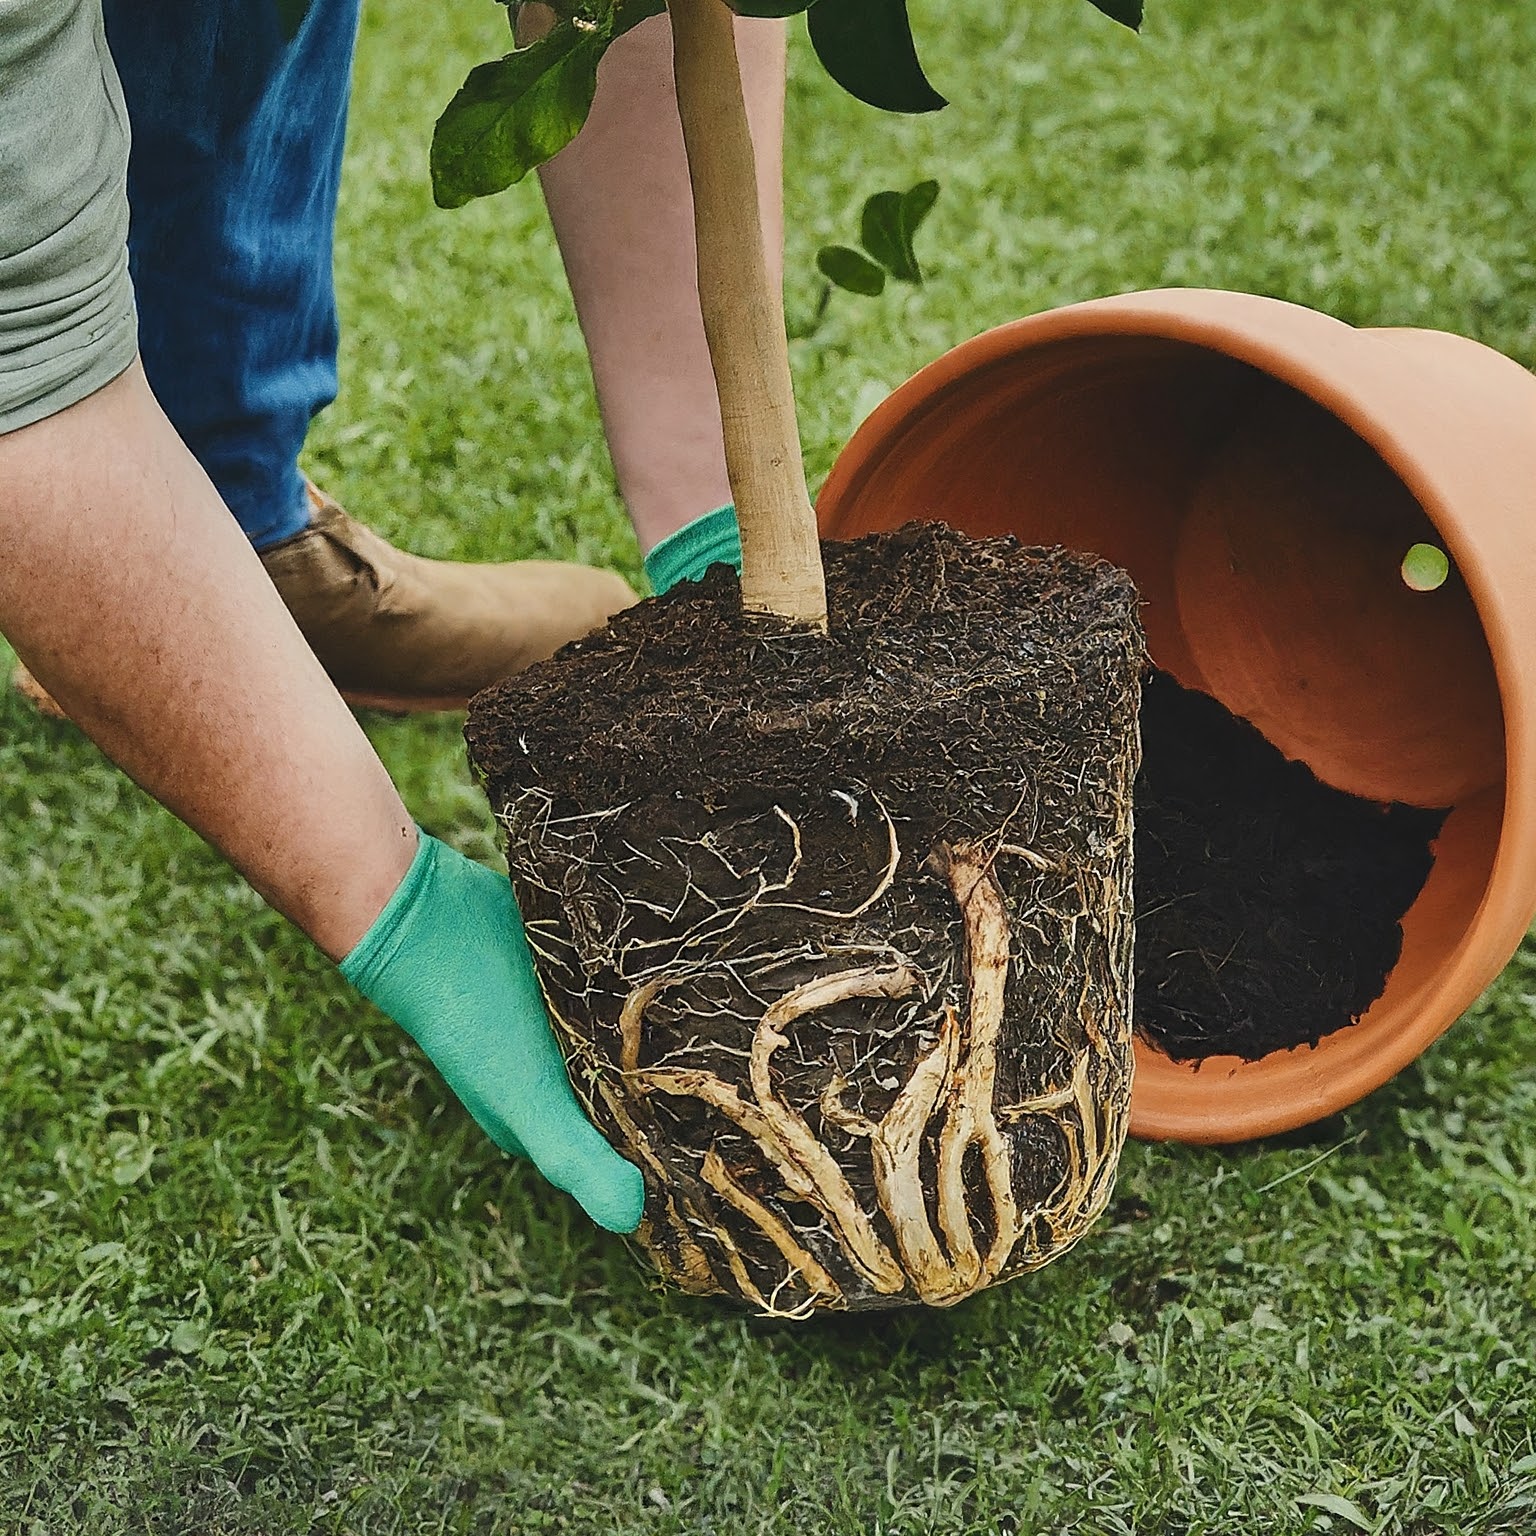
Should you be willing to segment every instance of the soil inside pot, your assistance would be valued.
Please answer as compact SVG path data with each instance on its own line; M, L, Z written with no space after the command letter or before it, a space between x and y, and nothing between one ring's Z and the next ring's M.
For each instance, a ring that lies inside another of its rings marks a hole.
M695 1291L731 1293L773 1313L949 1301L1053 1257L1084 1231L1108 1197L1129 1106L1130 804L1143 647L1133 586L1121 571L1090 557L1021 549L1013 539L974 541L932 522L826 549L831 636L785 632L742 614L735 576L722 569L617 617L609 628L477 698L465 730L472 757L506 829L513 880L574 1081L598 1124L647 1174L645 1242L664 1272Z
M1274 1051L1309 1044L1356 1021L1380 995L1402 949L1401 919L1420 894L1433 862L1432 845L1448 812L1372 802L1329 787L1215 700L1155 673L1144 688L1141 722L1144 758L1136 792L1136 1029L1143 1038L1180 1062L1227 1054L1253 1061Z

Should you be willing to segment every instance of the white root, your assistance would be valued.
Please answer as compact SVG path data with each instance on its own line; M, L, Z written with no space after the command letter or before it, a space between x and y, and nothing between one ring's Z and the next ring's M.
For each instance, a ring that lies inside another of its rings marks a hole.
M953 1075L960 1034L959 1017L953 1008L946 1008L938 1045L920 1059L893 1106L871 1137L876 1189L881 1207L892 1226L902 1259L922 1300L934 1305L948 1299L953 1289L953 1272L931 1227L921 1175L920 1160L925 1130L946 1085Z
M674 1190L658 1156L624 1104L624 1093L695 1098L751 1139L790 1197L817 1210L858 1282L882 1296L912 1293L928 1305L950 1306L1011 1272L1040 1266L1073 1242L1107 1204L1124 1129L1124 1107L1098 1104L1093 1069L1121 1045L1096 1016L1089 985L1077 1006L1088 1042L1064 1085L1011 1103L997 1104L997 1074L1013 938L1008 909L992 865L1001 855L1017 858L1039 873L1068 874L1035 851L997 837L938 849L929 864L943 875L960 913L965 945L965 1008L942 1007L937 1042L920 1051L889 1109L877 1120L842 1103L850 1083L836 1072L817 1099L822 1123L868 1143L877 1210L863 1209L839 1160L779 1092L773 1067L796 1022L856 998L905 998L927 992L923 977L900 957L815 977L766 1005L753 1028L746 1083L738 1088L710 1071L662 1063L640 1066L646 1013L664 989L720 969L742 981L731 961L697 954L695 943L706 933L715 941L744 915L721 910L683 937L693 956L668 974L653 974L631 988L618 1016L621 1086L598 1080L598 1090L626 1138L665 1192L663 1217L677 1238L681 1282L690 1289L706 1289L715 1271L699 1239L717 1244L739 1292L767 1316L799 1317L818 1307L846 1305L846 1291L785 1219L733 1176L717 1144L706 1150L699 1170L704 1184L767 1239L786 1267L775 1284L754 1276L725 1227ZM1064 1171L1049 1195L1022 1211L1014 1187L1011 1141L1003 1129L1035 1115L1051 1121L1063 1137ZM785 811L774 809L793 839L787 878L771 882L760 876L744 910L772 906L820 913L823 909L763 899L792 885L801 863L800 828ZM890 889L901 856L889 815L890 861L869 898L845 917L862 914ZM975 1157L986 1193L987 1216L975 1212L965 1172ZM924 1149L932 1148L937 1190L924 1188ZM895 1253L875 1221L887 1224Z
M731 1177L717 1150L712 1147L706 1155L702 1167L702 1174L706 1182L729 1203L768 1236L790 1267L790 1276L802 1276L813 1302L834 1302L842 1297L840 1289L822 1265L794 1238L785 1224Z
M862 968L819 979L791 992L767 1010L756 1028L750 1071L754 1102L744 1101L735 1089L712 1074L696 1069L640 1069L630 1074L638 1087L694 1096L720 1111L753 1138L792 1194L816 1207L832 1226L852 1264L879 1294L895 1294L906 1287L904 1273L873 1228L833 1154L816 1138L802 1118L782 1103L774 1091L769 1068L773 1053L787 1041L780 1028L813 1011L856 997L905 995L918 987L917 974L907 967Z

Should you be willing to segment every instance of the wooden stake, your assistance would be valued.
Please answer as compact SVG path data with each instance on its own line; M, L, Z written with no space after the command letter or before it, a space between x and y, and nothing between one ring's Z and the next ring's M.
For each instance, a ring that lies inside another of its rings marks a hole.
M734 15L721 0L667 0L672 22L677 97L693 190L701 310L720 401L728 472L741 533L743 604L750 611L775 615L798 627L827 630L825 586L815 514L806 489L780 294L772 289L765 260L754 158L735 45Z

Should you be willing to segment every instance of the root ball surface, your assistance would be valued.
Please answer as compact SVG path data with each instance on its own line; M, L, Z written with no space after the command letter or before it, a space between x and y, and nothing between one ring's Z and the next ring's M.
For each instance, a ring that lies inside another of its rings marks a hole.
M507 833L509 865L548 1003L578 1091L601 1129L644 1171L649 1194L639 1239L665 1277L693 1292L731 1296L768 1315L954 1301L1055 1258L1080 1237L1107 1203L1127 1123L1131 1084L1132 798L1144 648L1131 581L1104 561L1000 540L973 541L931 522L826 548L831 636L786 633L742 614L734 575L722 569L618 616L607 629L477 698L466 729L471 754Z

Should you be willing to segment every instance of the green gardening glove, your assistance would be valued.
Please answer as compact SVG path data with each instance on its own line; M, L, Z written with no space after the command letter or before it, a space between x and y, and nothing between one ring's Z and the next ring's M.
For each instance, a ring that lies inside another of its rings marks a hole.
M655 546L645 558L644 565L654 594L661 595L682 580L699 580L711 565L725 563L740 571L741 545L734 506L727 505L703 516L679 529Z
M508 881L422 831L415 859L398 889L363 939L341 963L342 975L415 1039L478 1124L504 1152L527 1156L552 1183L573 1195L595 1222L613 1232L630 1233L640 1223L645 1193L641 1173L616 1153L591 1124L575 1097L538 987L521 920Z

